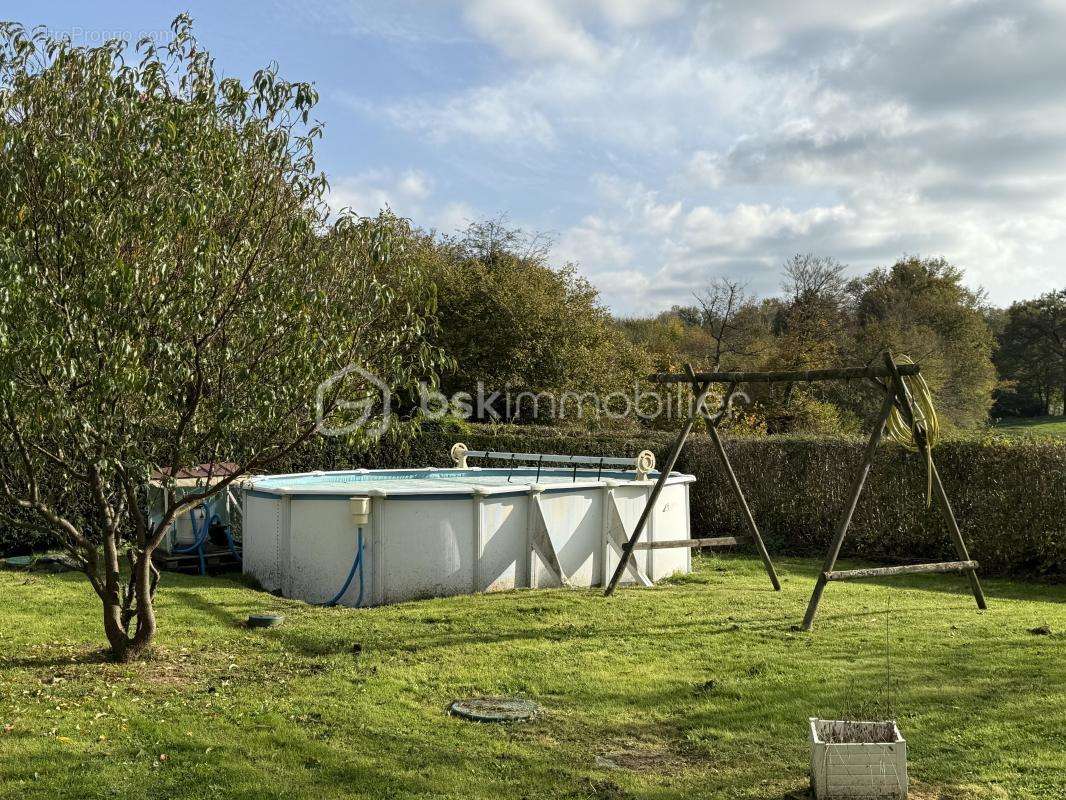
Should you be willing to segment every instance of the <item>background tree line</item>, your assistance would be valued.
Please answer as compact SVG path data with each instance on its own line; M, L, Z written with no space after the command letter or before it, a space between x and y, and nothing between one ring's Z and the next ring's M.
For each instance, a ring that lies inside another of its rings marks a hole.
M834 258L798 253L782 263L780 294L756 298L741 281L721 278L694 290L691 302L650 317L614 317L601 305L597 291L569 264L554 269L550 261L550 242L495 221L473 223L464 231L447 237L413 229L407 251L437 290L438 342L456 364L440 378L444 392L477 395L479 382L491 392L607 394L629 392L652 370L677 370L686 362L703 369L805 369L869 362L886 347L920 361L946 427L971 430L988 424L991 416L1061 413L1066 379L1066 289L1002 309L991 306L983 292L965 286L963 270L942 258L902 257L891 265L857 276ZM867 386L857 383L749 388L753 402L732 425L756 433L798 432L845 433L857 431L876 400ZM497 399L499 419L549 422L546 408L506 407ZM579 421L572 412L563 422L589 427L626 424L606 421L587 409Z

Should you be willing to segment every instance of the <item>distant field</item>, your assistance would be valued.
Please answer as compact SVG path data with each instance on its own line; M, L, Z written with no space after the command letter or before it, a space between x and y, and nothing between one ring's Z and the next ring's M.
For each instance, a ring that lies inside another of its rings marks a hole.
M1019 436L1050 436L1066 438L1066 418L1059 416L1047 416L1031 418L1005 418L999 421L995 426L998 431Z

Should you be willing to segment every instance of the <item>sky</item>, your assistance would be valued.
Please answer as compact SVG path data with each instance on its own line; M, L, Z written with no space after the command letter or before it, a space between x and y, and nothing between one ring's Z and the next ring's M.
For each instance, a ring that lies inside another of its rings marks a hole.
M575 263L616 314L647 315L692 300L692 293L719 277L740 279L758 296L778 292L784 259L798 252L836 257L855 275L906 255L943 256L964 269L970 286L986 288L990 301L1001 306L1066 284L1066 0L923 0L687 2L683 0L364 0L149 3L4 0L0 17L44 26L86 45L113 36L164 36L175 13L190 11L200 43L214 54L219 72L244 79L272 60L288 79L314 81L322 97L314 115L326 126L318 163L331 179L331 202L369 215L385 205L423 227L451 233L472 221L505 216L510 225L551 236L553 264Z

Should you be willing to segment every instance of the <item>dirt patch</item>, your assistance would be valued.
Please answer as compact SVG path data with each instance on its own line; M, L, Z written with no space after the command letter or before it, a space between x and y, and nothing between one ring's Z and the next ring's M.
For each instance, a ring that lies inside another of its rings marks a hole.
M600 768L648 772L670 772L684 767L688 760L676 752L660 747L642 746L610 748L595 757L595 765Z
M581 787L583 795L590 795L598 800L620 800L628 795L625 790L617 783L609 779L596 779L584 778Z

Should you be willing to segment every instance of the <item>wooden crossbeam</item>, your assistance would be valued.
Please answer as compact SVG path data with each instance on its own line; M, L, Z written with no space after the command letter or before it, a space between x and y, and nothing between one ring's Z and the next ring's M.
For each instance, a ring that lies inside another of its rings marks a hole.
M979 565L977 561L970 560L966 561L942 562L849 570L827 572L824 577L828 581L837 581L908 574L959 572L976 569Z
M679 548L717 547L736 546L741 541L737 537L730 536L726 537L712 537L670 540L661 540L649 542L641 542L634 546L634 550L649 550Z

